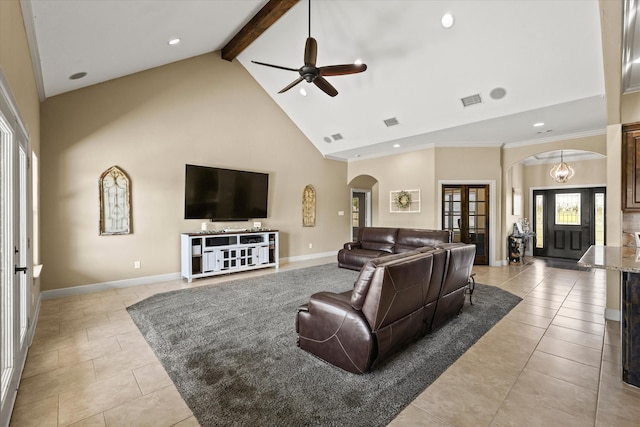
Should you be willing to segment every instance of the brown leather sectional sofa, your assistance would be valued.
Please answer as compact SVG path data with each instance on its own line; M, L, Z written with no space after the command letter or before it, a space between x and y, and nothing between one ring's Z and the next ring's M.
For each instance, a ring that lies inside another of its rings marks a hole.
M368 261L389 254L408 252L423 247L435 248L441 244L452 242L453 234L450 230L436 230L378 227L364 227L359 229L358 237L356 241L345 243L343 248L338 252L338 261L339 267L358 270Z
M408 344L436 329L461 312L464 302L464 296L471 272L475 255L475 244L445 243L438 248L424 247L405 252L383 256L367 261L361 270L352 290L343 293L321 292L312 295L308 303L299 308L296 323L299 347L349 372L362 373L369 371L376 364L389 358Z

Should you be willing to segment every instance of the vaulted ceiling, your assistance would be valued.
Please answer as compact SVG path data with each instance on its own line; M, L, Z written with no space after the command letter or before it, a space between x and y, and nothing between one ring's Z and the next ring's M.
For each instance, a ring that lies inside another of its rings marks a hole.
M302 67L305 40L309 33L309 2L298 1L237 56L238 60L326 158L352 160L430 146L496 146L532 143L605 133L607 121L602 42L598 0L444 1L394 0L311 1L311 35L318 41L318 66L363 61L369 67L364 73L326 78L340 93L333 99L305 81L283 94L276 93L298 77L298 73L253 64L252 60L294 68ZM205 53L219 51L267 4L267 0L21 0L42 98L55 95ZM454 25L447 30L440 21L445 12L453 15ZM469 97L481 102L464 107L462 99ZM82 71L87 76L73 80L68 77ZM176 46L167 44L173 37L182 39ZM395 119L396 125L386 126L387 119Z

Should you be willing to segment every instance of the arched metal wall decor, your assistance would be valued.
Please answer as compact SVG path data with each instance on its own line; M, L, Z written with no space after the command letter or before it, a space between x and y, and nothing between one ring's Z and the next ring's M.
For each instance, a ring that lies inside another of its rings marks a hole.
M116 166L112 166L101 174L99 180L99 194L100 208L99 235L122 235L131 233L131 185L129 177L123 170Z
M316 224L316 191L312 185L307 185L303 192L303 207L302 211L303 215L303 227L314 227Z

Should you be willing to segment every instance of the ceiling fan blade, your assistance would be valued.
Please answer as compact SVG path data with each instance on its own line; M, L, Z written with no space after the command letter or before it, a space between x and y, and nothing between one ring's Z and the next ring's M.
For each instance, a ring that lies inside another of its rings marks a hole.
M285 70L299 72L299 70L297 69L286 67L271 64L255 61L251 61L251 62L256 64L270 67Z
M305 66L315 67L317 56L317 43L315 39L309 36L306 41L305 47L304 60Z
M278 93L282 93L287 91L304 80L301 76L300 78L299 78L278 92Z
M342 75L359 73L365 71L367 68L366 64L345 64L343 65L336 65L320 67L319 69L322 76L335 76Z
M329 95L329 96L334 97L338 94L338 91L325 79L321 76L318 76L317 78L313 80L313 82L316 86Z

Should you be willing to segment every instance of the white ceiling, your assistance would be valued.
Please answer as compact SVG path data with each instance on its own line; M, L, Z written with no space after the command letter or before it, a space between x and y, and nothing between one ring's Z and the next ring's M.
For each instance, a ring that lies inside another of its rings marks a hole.
M276 93L298 77L297 73L252 64L251 59L294 68L302 66L305 40L308 34L308 2L299 2L236 58L326 158L352 160L429 146L494 146L532 143L605 133L607 120L598 0L441 1L399 0L314 0L311 4L311 33L318 43L318 66L349 63L359 58L369 66L365 73L327 78L340 93L333 99L305 81L283 95ZM21 0L37 71L41 73L41 97L47 97L222 48L267 1L263 0ZM463 109L461 98L478 93L484 102ZM445 12L453 13L456 22L451 29L444 29L439 21ZM493 99L490 92L499 87L507 91L503 99ZM382 120L396 117L400 125L387 128ZM69 81L70 74L87 71L87 77ZM167 41L176 36L183 40L176 46L169 46ZM344 138L335 142L331 136L339 133ZM298 91L302 86L308 91L306 98ZM541 121L545 126L532 126Z

